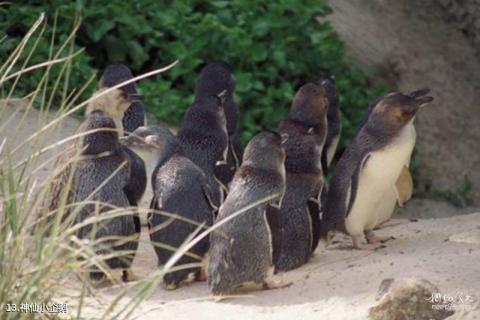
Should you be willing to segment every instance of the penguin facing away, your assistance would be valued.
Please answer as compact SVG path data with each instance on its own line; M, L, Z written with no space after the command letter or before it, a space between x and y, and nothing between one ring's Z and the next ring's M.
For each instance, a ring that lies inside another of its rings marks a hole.
M286 191L280 208L268 207L267 216L272 233L273 253L273 260L275 271L287 271L298 267L307 262L318 244L320 223L319 198L324 183L324 179L321 165L322 151L327 131L326 113L328 104L325 98L325 90L319 85L312 82L301 87L295 97L289 114L280 124L277 131L288 134L288 140L284 146L286 153L285 167L286 171Z
M205 175L202 170L183 154L181 146L168 128L156 128L140 127L122 141L138 154L156 158L156 164L152 176L153 198L150 206L154 211L148 213L148 223L151 240L158 258L159 266L166 264L177 248L181 246L201 223L208 227L213 223L213 208L211 204L211 192ZM163 278L164 286L169 290L177 288L181 284L191 279L202 280L203 273L200 267L192 267L165 274ZM205 238L193 248L176 263L176 267L192 263L203 264L204 257L209 247L209 239ZM176 219L163 215L159 211L166 212L177 215L192 222Z
M216 176L223 185L227 186L233 177L235 170L240 166L243 153L243 148L240 139L239 128L239 110L234 101L235 85L235 79L230 66L226 62L220 61L208 63L201 71L195 89L195 101L213 95L217 95L226 90L225 101L223 105L227 124L228 140L228 150L226 162L220 162L215 168L215 172Z
M274 286L269 277L272 272L272 249L271 236L265 213L268 204L280 206L285 189L285 170L284 166L285 152L281 146L287 136L273 132L262 132L254 137L247 146L245 150L241 167L237 170L231 183L230 191L225 201L220 208L216 221L221 221L245 207L270 196L276 196L273 200L257 205L220 226L210 234L210 249L208 255L208 284L211 294L217 297L233 293L242 286L251 285L269 287Z
M135 100L137 101L133 101L125 111L122 117L122 124L124 129L127 134L134 131L137 128L146 124L146 117L144 107L140 99ZM130 69L126 66L122 64L110 64L105 68L100 81L100 88L109 88L117 85L125 81L132 79L133 75ZM139 97L135 83L130 83L118 88L127 95Z
M87 134L82 139L83 149L81 153L82 158L76 165L74 173L74 202L93 201L98 203L78 204L82 206L76 218L76 223L81 223L86 219L99 214L100 216L115 208L128 208L130 204L125 189L129 182L130 177L129 166L129 159L121 147L118 140L118 134L115 130L115 124L112 119L101 112L95 111L89 115L82 126L84 130L106 129ZM120 255L104 260L111 269L123 269L123 281L128 281L128 270L132 263L137 249L140 232L139 227L135 221L138 217L138 213L133 213L104 220L93 225L89 224L79 229L77 236L81 239L89 239L98 243L93 246L97 255L108 255L114 252ZM95 267L90 273L91 279L98 280L104 277L104 273ZM98 241L103 238L108 240Z
M177 138L182 148L184 154L205 173L209 186L212 190L213 194L212 196L215 206L219 207L222 201L222 195L221 186L215 178L214 169L217 162L221 160L225 160L228 144L228 139L226 125L226 120L223 106L225 97L223 93L218 96L215 95L196 100L185 112L183 121L180 129L177 134Z
M404 174L404 168L411 156L415 143L416 135L413 123L416 114L421 107L433 101L433 97L427 96L429 89L422 89L406 94L395 92L378 99L371 107L368 117L355 138L345 150L334 170L330 187L325 211L323 215L321 234L322 239L328 244L336 229L348 233L352 238L354 248L361 248L361 239L365 235L369 243L375 244L382 240L373 233L373 229L381 223L390 218L393 210L385 200L392 197L392 193L398 180Z

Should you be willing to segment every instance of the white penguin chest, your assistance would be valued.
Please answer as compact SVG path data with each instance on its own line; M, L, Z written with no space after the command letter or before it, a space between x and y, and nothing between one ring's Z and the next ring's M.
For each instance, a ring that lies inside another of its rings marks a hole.
M355 201L346 220L346 227L348 232L352 235L360 235L366 230L372 229L390 218L394 210L396 198L394 192L394 187L404 165L408 165L415 144L416 134L413 121L404 127L397 137L385 147L379 150L370 153L368 158L360 171L356 196Z
M139 203L140 208L143 213L148 212L150 206L150 202L153 197L152 178L153 171L156 167L157 163L157 159L156 154L148 152L143 152L138 154L144 162L146 171L146 186L145 191Z

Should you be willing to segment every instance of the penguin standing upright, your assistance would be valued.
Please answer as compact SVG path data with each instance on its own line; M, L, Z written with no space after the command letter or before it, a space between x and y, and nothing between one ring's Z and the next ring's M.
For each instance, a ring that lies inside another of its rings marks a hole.
M219 163L215 168L215 172L216 176L223 185L227 186L233 177L236 169L240 166L243 153L243 148L241 144L239 132L239 111L234 101L235 81L231 68L228 64L222 61L208 63L201 71L195 89L195 101L213 95L217 95L226 90L225 96L224 109L227 124L228 140L228 153L226 159L226 163Z
M148 222L150 233L150 237L157 255L159 265L164 265L175 252L202 223L207 227L211 225L213 220L213 209L210 203L211 192L205 175L201 169L188 158L184 156L180 145L168 128L154 128L141 127L122 141L140 155L156 158L156 166L152 174L153 196L150 208L154 210L148 214ZM167 289L175 289L180 284L188 280L190 275L199 280L201 276L201 267L190 267L164 274L163 283ZM201 242L196 245L176 263L175 267L195 263L202 263L209 246L208 238L204 238ZM190 221L176 219L163 215L159 211L166 212L177 215Z
M59 172L54 177L41 207L40 215L42 216L48 212L52 213L59 209L60 202L63 198L62 193L67 192L66 198L66 203L73 203L74 189L68 185L71 179L74 185L74 177L69 177L73 174L72 169L75 164L75 160L82 149L81 138L73 140L66 148L66 151L61 154L55 162L54 168L59 168ZM94 94L95 98L90 101L86 109L86 117L96 111L100 111L109 116L115 124L115 128L121 136L123 131L121 120L125 111L133 102L137 101L137 95L130 95L118 89L105 93L101 93L105 90L100 90ZM137 200L140 198L145 186L146 177L143 162L137 157L132 157L129 165L132 173L130 181L126 188L129 199L131 199L130 205L136 205ZM70 210L64 210L61 221L66 220ZM84 132L86 125L81 125L77 130L77 134ZM46 223L50 224L53 217L46 217ZM131 153L128 149L124 151Z
M225 91L218 96L214 95L198 99L189 107L185 113L181 128L177 133L177 137L180 144L185 155L201 168L205 174L209 185L214 195L212 195L215 206L220 206L222 199L222 193L221 188L214 175L214 169L217 162L224 159L225 161L228 143L228 138L226 126L226 120L223 105L225 101Z
M285 137L275 132L264 132L257 135L250 141L245 150L241 167L237 170L231 183L229 194L220 209L216 222L220 222L239 211L262 200L264 203L260 203L221 225L210 234L210 248L208 256L208 273L207 278L210 291L214 296L220 296L232 293L241 286L250 283L269 286L269 274L272 270L272 251L271 236L265 213L268 204L280 205L285 189L285 169L284 165L285 153L282 147ZM267 202L268 197L274 197Z
M365 121L354 140L350 143L338 162L334 170L328 194L326 208L323 214L321 238L328 243L336 230L344 231L351 236L355 248L361 248L361 239L365 235L368 242L374 244L382 240L373 234L373 229L383 222L389 219L393 211L393 206L387 205L384 199L392 197L392 193L397 183L404 173L405 164L409 161L415 144L416 135L413 123L416 114L419 109L432 101L434 97L426 96L430 90L423 89L407 94L395 92L378 99L370 108Z
M114 122L120 137L124 136L125 130L122 120L126 111L135 103L139 101L140 97L136 93L129 94L125 90L117 89L109 93L101 94L108 89L104 88L96 92L93 97L98 96L98 98L94 99L88 104L85 112L87 116L93 112L100 111L109 116ZM145 192L147 180L145 164L143 160L131 150L122 146L124 152L129 157L129 165L131 173L129 184L125 187L128 197L130 205L135 206L139 204L142 197ZM135 222L138 223L140 228L140 221Z
M331 77L320 82L324 89L328 101L327 122L327 133L325 142L322 153L322 170L325 179L320 198L320 211L323 212L327 200L328 184L326 178L330 166L335 154L340 139L341 129L341 120L340 103L336 88L334 76Z
M103 72L100 82L100 88L109 88L117 85L125 81L132 79L133 75L130 69L126 66L122 64L109 64ZM124 113L122 120L123 127L126 134L133 132L137 128L146 124L145 111L142 102L139 100L131 103ZM127 95L138 95L137 89L135 83L129 83L119 88Z
M279 132L288 134L288 140L285 145L286 157L285 163L286 175L286 189L281 208L270 207L267 211L267 215L272 234L273 252L273 261L276 271L287 271L298 267L307 262L318 243L320 223L319 200L324 181L322 169L322 152L327 132L327 122L326 118L328 103L325 97L325 90L320 84L308 83L300 88L294 98L291 109L286 118L279 125Z
M82 125L84 131L95 130L95 132L86 134L82 139L82 150L80 160L76 163L74 174L74 201L80 208L79 212L75 219L77 224L81 223L97 214L102 215L114 209L130 207L130 205L125 189L130 180L129 159L121 147L119 143L114 121L100 111L95 111L90 114ZM95 241L93 249L96 254L107 256L113 253L119 256L106 258L105 262L111 269L123 269L123 280L128 281L128 270L132 263L138 246L139 232L135 219L139 217L137 213L133 213L111 218L83 226L79 230L77 236L81 239L88 239ZM98 280L104 277L104 273L94 266L94 270L90 272L90 278ZM97 202L81 204L90 201Z

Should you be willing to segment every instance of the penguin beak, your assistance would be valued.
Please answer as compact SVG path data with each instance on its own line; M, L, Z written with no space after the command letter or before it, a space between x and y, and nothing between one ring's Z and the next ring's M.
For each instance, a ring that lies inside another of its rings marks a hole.
M430 92L430 89L428 88L421 88L423 89L416 90L408 94L411 97L415 99L420 97L424 96Z
M416 105L420 108L421 108L427 105L434 100L434 98L430 96L425 96L427 97L422 97L415 100Z
M161 148L159 140L156 136L152 135L150 135L146 137L145 140L144 140L147 145L152 147L156 149L160 149Z
M225 90L221 91L218 95L217 93L217 97L220 101L222 105L223 105L226 99L227 91L228 90Z
M430 89L428 88L424 88L417 90L410 93L407 95L415 99L415 103L417 107L421 108L425 106L434 100L435 99L431 96L426 96L429 92L430 94Z

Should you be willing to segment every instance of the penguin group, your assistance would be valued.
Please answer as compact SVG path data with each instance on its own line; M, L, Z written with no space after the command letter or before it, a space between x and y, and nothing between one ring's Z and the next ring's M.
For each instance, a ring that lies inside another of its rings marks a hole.
M168 263L177 251L203 231L209 230L208 235L198 239L163 276L163 287L171 290L192 281L206 281L212 295L220 298L246 288L276 288L288 285L274 280L274 274L298 268L308 262L322 242L322 248L330 244L337 230L351 236L354 249L373 247L389 239L376 236L373 231L391 217L396 205L403 205L412 195L412 180L408 169L416 138L414 120L418 110L433 100L426 88L407 93L394 92L378 98L369 105L356 135L333 166L335 156L341 133L340 97L333 76L302 85L295 94L289 111L277 127L259 133L250 140L244 149L240 140L240 113L235 101L235 79L233 70L226 62L209 62L201 70L195 86L194 102L186 109L181 126L175 134L166 126L146 126L145 109L134 82L117 87L134 76L127 66L119 64L109 65L104 71L97 91L86 108L86 118L77 131L84 134L73 143L68 155L79 154L78 161L55 179L47 205L49 210L55 210L64 186L71 181L66 202L83 203L80 210L72 210L71 222L81 224L76 237L94 242L94 252L99 255L115 254L104 261L108 268L122 270L122 279L128 282L130 269L138 247L141 225L137 208L148 184L152 191L147 219L149 237L154 248L160 268ZM85 223L91 218L120 208L128 213L109 216L97 223ZM94 265L88 272L92 280L105 278L105 271Z

